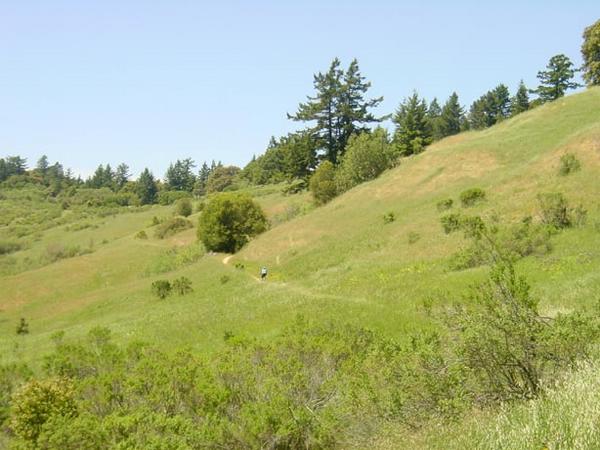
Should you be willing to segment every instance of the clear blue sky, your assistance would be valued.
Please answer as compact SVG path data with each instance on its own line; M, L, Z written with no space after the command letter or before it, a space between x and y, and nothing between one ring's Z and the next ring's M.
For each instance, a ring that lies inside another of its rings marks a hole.
M380 112L391 112L414 88L429 99L435 96L443 100L455 89L464 105L502 81L513 91L522 77L529 86L536 85L536 74L554 54L565 53L579 66L582 29L600 18L599 0L555 1L376 1L252 1L0 0L0 156L18 154L27 157L32 165L42 153L87 176L99 163L128 163L136 175L146 166L161 177L170 161L190 156L197 161L216 159L243 166L254 154L262 153L271 135L282 135L298 126L285 118L312 90L312 73L326 69L336 55L346 66L354 56L358 58L362 72L373 84L372 95L386 97Z

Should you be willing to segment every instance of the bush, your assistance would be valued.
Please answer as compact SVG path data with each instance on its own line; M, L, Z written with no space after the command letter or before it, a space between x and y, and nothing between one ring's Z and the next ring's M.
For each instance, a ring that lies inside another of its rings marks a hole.
M561 229L569 227L572 225L572 219L566 198L560 193L544 193L537 196L540 207L541 219L544 224L549 225L557 229Z
M27 322L25 318L21 318L19 324L17 325L16 332L17 335L24 335L29 333L29 325Z
M573 153L567 153L560 157L559 175L564 176L568 175L572 173L580 170L581 166L579 161Z
M481 202L484 201L486 196L485 191L479 188L471 188L461 192L460 197L461 203L463 207L469 207Z
M192 228L194 226L190 220L180 217L174 217L164 222L158 226L154 233L156 238L162 239L171 236L180 232L186 229Z
M172 281L172 290L179 295L182 296L187 294L193 292L191 280L183 276Z
M178 216L189 217L192 213L192 204L190 199L188 198L182 198L178 200L177 201L175 205L174 214Z
M40 381L32 380L24 385L13 395L11 413L10 426L15 435L27 442L35 444L43 426L47 421L56 416L73 417L77 415L77 411L74 399L73 387L68 380L61 378Z
M456 306L452 313L450 322L456 331L459 341L457 353L464 365L470 369L476 378L480 398L497 401L518 398L531 399L539 394L543 378L553 379L559 371L571 367L577 360L585 357L598 336L598 328L591 320L577 313L566 316L560 315L553 319L539 315L537 308L539 301L530 295L530 287L523 278L517 276L512 265L503 259L493 267L489 280L473 290L465 306Z
M154 295L161 299L164 299L170 295L172 288L171 283L167 280L158 280L153 282L151 286L152 291Z
M441 217L440 220L443 229L446 234L449 234L458 230L461 228L462 218L461 214L456 213L452 213Z
M282 189L282 193L285 195L291 195L299 193L306 189L307 185L306 180L302 179L295 179L285 185Z
M158 203L165 206L170 205L181 199L188 198L192 197L190 193L186 191L161 191L158 196Z
M386 225L395 221L395 215L393 212L389 212L385 214L384 213L383 220Z
M253 237L267 230L267 219L261 207L248 196L244 194L223 193L214 197L207 205L199 219L198 228L198 237L204 244L207 250L234 253L242 247Z
M21 243L14 241L0 241L0 255L4 255L12 253L20 250L24 247Z
M453 199L449 198L448 199L440 200L436 205L438 211L442 212L452 208L453 206Z
M332 200L337 195L337 191L335 179L335 166L329 161L324 161L319 166L314 173L309 182L309 188L312 194L314 201L317 205L322 205Z
M337 192L344 192L359 184L376 178L385 170L392 166L392 150L386 130L382 128L377 128L374 132L370 133L366 132L351 136L349 140L344 154L336 171L335 177L337 189Z
M92 248L82 249L77 245L67 246L61 243L50 243L46 248L45 257L51 262L55 262L59 260L87 254L92 253Z
M135 237L136 239L140 239L144 240L148 239L148 236L145 230L142 230L137 233L136 233Z
M222 192L233 185L236 180L238 175L240 172L240 168L233 166L218 166L212 171L207 180L206 185L206 189L207 193L211 193Z

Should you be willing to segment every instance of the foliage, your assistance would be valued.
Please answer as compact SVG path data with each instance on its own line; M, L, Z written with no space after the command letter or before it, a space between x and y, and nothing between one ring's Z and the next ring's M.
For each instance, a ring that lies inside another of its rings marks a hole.
M144 240L148 239L148 236L145 230L140 230L140 231L136 233L135 238L138 239Z
M292 195L297 194L301 192L307 188L307 184L306 180L302 179L295 179L285 185L282 189L282 193L286 195Z
M165 175L165 183L168 190L192 192L196 181L196 178L193 172L195 165L194 161L190 158L187 158L183 160L177 160L174 164L170 164Z
M586 82L588 86L600 85L600 19L588 27L584 30L583 37L584 41L582 45L581 50L583 61L582 72L583 70L583 78Z
M392 119L396 127L394 135L394 143L398 148L399 153L404 156L421 153L427 145L433 141L432 128L428 115L428 108L425 99L420 99L416 91L411 96L403 101L397 110Z
M46 250L44 256L50 263L55 262L59 260L87 254L91 253L93 250L93 246L90 245L88 248L82 248L78 245L67 245L60 243L51 243L47 245Z
M248 196L244 194L224 193L216 196L210 200L199 219L198 230L198 237L209 251L217 251L233 253L240 249L253 237L267 230L267 219L261 207Z
M559 175L565 176L580 170L581 166L580 162L574 154L570 153L565 153L567 154L562 155L560 159L559 170Z
M463 207L469 207L481 202L484 201L486 196L485 191L480 188L474 187L476 188L471 188L461 192L460 196L460 200Z
M206 253L202 245L194 244L186 246L177 246L167 250L151 260L148 264L144 272L145 275L153 275L172 271L187 266L196 262Z
M395 215L393 212L389 212L385 214L384 213L383 220L386 225L395 221Z
M0 241L0 255L4 255L16 252L22 249L23 248L23 244L19 242L15 241Z
M444 211L448 210L452 208L454 203L453 199L449 198L438 201L436 205L437 210L441 212Z
M538 312L538 302L530 293L530 288L524 279L516 275L514 268L507 260L498 260L492 270L488 281L474 289L467 304L455 307L450 322L457 332L459 340L457 352L463 363L468 367L479 382L480 395L487 400L504 400L516 398L532 399L539 394L544 376L554 377L560 370L571 367L578 360L586 356L591 344L598 336L598 327L591 320L578 313L559 315L554 319L541 316Z
M208 178L206 185L206 193L212 193L221 192L233 184L236 178L240 171L239 167L233 166L218 166L213 170Z
M440 219L441 224L443 229L446 234L449 234L456 231L460 229L462 224L462 216L458 213L451 213L443 216Z
M18 325L17 324L16 333L18 335L24 335L29 334L29 325L26 320L25 318L21 318Z
M464 120L464 111L461 105L460 106L458 95L454 91L443 106L439 119L438 130L440 137L447 137L458 133L461 131Z
M511 106L509 90L504 84L500 84L495 88L482 96L471 105L469 116L470 127L473 129L482 129L493 125L509 117L511 110Z
M146 168L141 174L137 182L136 187L136 192L140 200L142 205L155 203L158 190L157 184L155 179L152 173Z
M178 233L182 231L194 227L191 221L185 218L181 217L173 217L158 225L154 233L155 237L162 239L173 235Z
M191 194L187 191L179 191L163 190L158 193L157 202L161 205L170 205L179 201L183 199L189 199Z
M319 73L314 75L313 85L316 92L314 97L309 96L307 102L299 104L297 112L293 115L288 114L288 118L296 121L309 122L315 122L315 125L308 130L318 141L326 153L326 158L335 165L339 157L343 155L350 136L366 130L366 124L383 121L385 117L377 118L369 110L378 106L382 102L383 97L367 100L363 97L371 86L360 73L357 59L353 60L346 71L340 69L340 59L334 58L327 73Z
M386 130L379 127L372 133L364 133L350 137L345 154L341 157L339 165L335 172L336 192L341 193L363 182L368 181L377 177L385 170L392 166L394 159L393 153ZM318 174L322 175L322 171Z
M160 299L164 299L170 295L172 290L172 284L167 280L157 280L152 283L151 287L152 293Z
M557 229L569 228L573 223L572 215L567 201L563 194L559 193L544 193L537 196L540 209L541 219L543 223L551 226Z
M58 377L45 380L31 380L15 392L11 401L11 411L10 426L15 435L27 442L35 444L43 426L47 421L56 416L73 417L77 415L77 409L75 403L73 386L67 379Z
M512 117L523 112L527 111L530 107L530 102L527 88L521 79L519 86L515 95L510 102L510 113Z
M572 80L576 71L572 63L568 57L563 54L559 54L552 57L549 62L545 71L539 71L537 76L540 81L540 85L533 92L537 94L542 102L553 101L563 96L568 89L574 89L581 86Z
M193 211L191 200L188 198L182 198L177 201L175 205L174 212L175 215L180 216L187 217L191 215Z
M182 276L183 277L176 278L171 284L172 290L179 295L182 296L187 294L193 292L192 283L190 279L186 277Z
M309 188L314 200L317 205L322 205L333 199L337 194L337 190L335 178L335 166L329 161L324 161L319 166L311 178L310 177Z

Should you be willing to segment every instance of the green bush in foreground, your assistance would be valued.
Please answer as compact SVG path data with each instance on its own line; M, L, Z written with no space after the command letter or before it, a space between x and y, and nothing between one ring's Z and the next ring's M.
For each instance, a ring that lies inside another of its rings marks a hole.
M209 251L233 253L240 249L253 237L267 230L267 219L261 207L247 195L234 193L223 193L217 195L208 203L199 219L198 226L198 237Z
M329 161L324 161L318 167L310 179L309 184L309 189L313 197L314 201L317 205L322 205L332 200L337 194L337 188L335 178L335 166Z
M192 203L189 198L182 198L176 201L174 212L175 215L180 216L187 217L191 215L193 211Z
M164 299L170 295L172 288L171 283L167 280L157 280L152 283L151 288L154 295L161 299Z

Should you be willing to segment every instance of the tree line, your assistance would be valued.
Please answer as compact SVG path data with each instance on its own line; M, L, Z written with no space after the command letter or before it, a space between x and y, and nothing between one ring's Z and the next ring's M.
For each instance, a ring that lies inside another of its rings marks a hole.
M243 169L233 166L224 166L221 162L203 163L197 172L195 160L188 158L171 163L161 181L146 167L137 180L132 181L127 164L121 163L114 171L110 165L100 165L89 179L76 178L58 162L51 166L46 155L41 158L33 170L28 171L25 158L10 156L0 160L0 183L14 176L25 177L48 186L53 196L67 187L107 188L115 192L130 193L137 196L142 204L168 202L186 194L198 196L233 189L244 184L260 185L301 179L304 186L310 184L317 203L321 203L359 183L378 176L382 171L398 163L401 158L420 153L434 142L463 131L484 129L543 104L563 97L567 91L582 86L573 79L579 71L588 86L600 85L600 20L584 30L582 48L583 66L577 69L567 55L561 54L552 57L544 70L538 71L539 86L529 90L522 80L512 96L506 84L500 84L482 95L467 108L460 103L458 94L454 92L442 103L435 97L429 102L415 91L401 102L393 114L377 115L373 111L383 102L383 97L369 97L371 83L362 75L356 58L344 69L340 60L336 57L325 72L319 72L313 76L314 93L298 105L296 112L287 115L290 120L306 124L305 128L278 138L272 137L264 153L252 159ZM391 118L394 128L391 134L379 124Z

